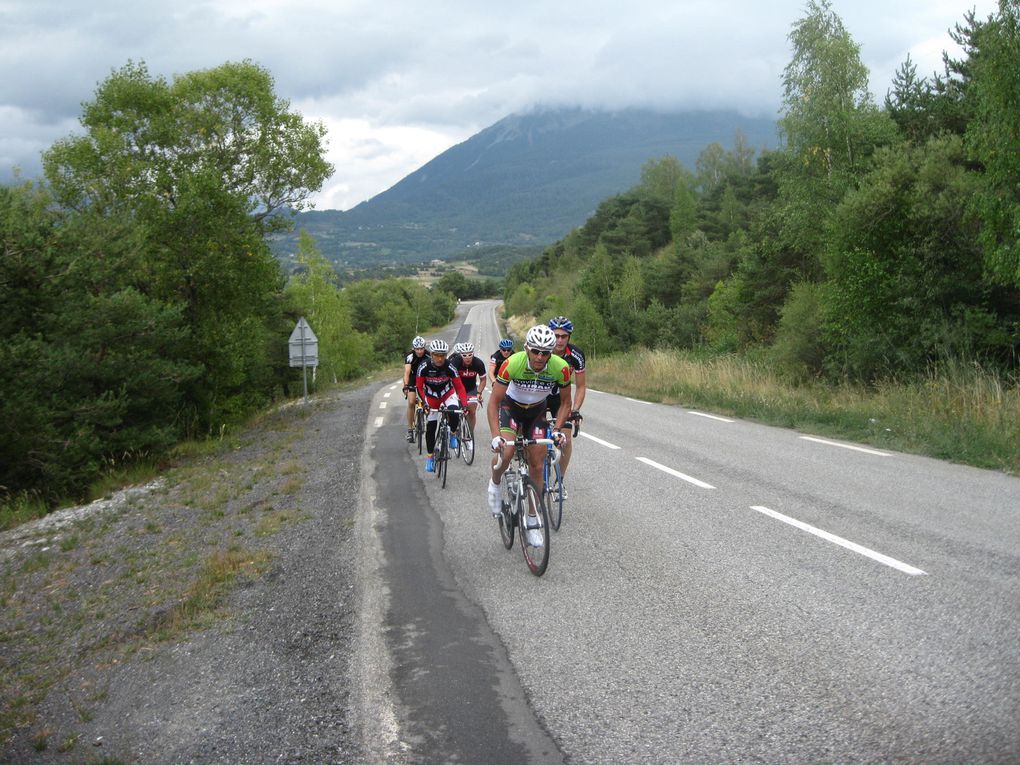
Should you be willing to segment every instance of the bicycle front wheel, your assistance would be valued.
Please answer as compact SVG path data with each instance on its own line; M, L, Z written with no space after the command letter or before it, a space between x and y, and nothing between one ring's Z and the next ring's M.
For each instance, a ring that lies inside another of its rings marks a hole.
M437 428L436 445L434 455L436 477L440 480L442 489L446 487L446 473L449 456L449 431L448 426L441 425Z
M502 541L505 549L510 550L513 546L516 523L516 518L514 514L514 505L510 498L507 490L509 481L517 479L508 471L503 480L501 492L501 512L498 518L499 527Z
M542 576L547 569L549 558L551 537L549 519L544 503L535 483L527 477L524 481L524 494L518 517L518 525L521 547L528 568L535 576Z
M460 454L466 465L471 465L474 458L474 446L473 433L470 424L465 416L462 416L460 428Z
M547 458L546 465L545 488L550 525L553 530L558 531L561 526L563 505L562 488L562 478L558 463L554 465L550 464L551 460Z
M425 416L422 408L417 408L415 416L415 436L419 453L420 456L423 452L423 441L425 430Z

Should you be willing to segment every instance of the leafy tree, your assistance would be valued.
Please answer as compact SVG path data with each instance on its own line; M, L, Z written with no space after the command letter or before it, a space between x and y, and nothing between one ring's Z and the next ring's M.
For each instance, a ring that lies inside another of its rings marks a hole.
M93 100L84 104L81 122L86 133L60 141L44 154L44 170L59 202L76 211L114 219L127 217L137 223L145 239L131 285L151 298L181 307L191 336L187 362L204 366L205 374L191 386L188 395L196 427L211 427L214 422L235 417L269 397L273 379L270 329L283 281L263 237L286 220L271 213L282 208L299 209L310 192L319 188L333 168L323 159L323 126L307 124L273 93L273 79L264 69L247 61L176 77L172 83L150 76L144 64L127 64L99 86Z
M180 307L167 305L124 283L124 264L139 262L141 239L111 219L84 213L68 213L57 210L46 193L27 187L0 190L0 228L4 240L0 265L0 295L6 310L0 320L0 424L6 436L0 448L0 491L36 493L48 500L77 495L106 468L127 460L157 455L177 440L184 406L183 390L201 371L183 358L188 335Z
M332 265L321 255L310 234L302 230L299 240L297 258L302 268L300 273L294 275L285 291L294 309L293 313L305 316L317 335L321 374L335 381L351 378L360 372L372 354L371 338L353 329L350 305L346 294L339 289L337 277Z
M836 372L868 377L923 368L927 362L941 356L996 352L995 346L1009 342L998 333L985 334L989 316L989 288L982 276L981 253L977 238L977 221L967 208L979 178L967 170L962 140L949 134L919 147L908 145L887 148L877 155L875 169L864 178L860 188L848 194L835 215L825 262L828 283L826 313L827 333L833 346L831 363Z
M584 295L580 295L576 298L570 313L575 328L571 340L581 348L589 358L597 358L599 354L611 352L614 348L614 343L601 314L591 300Z
M975 113L967 128L966 141L971 155L984 166L983 182L976 199L976 206L982 217L981 241L985 250L985 260L989 273L1000 283L1020 288L1020 135L1020 24L1020 0L999 0L999 14L982 26L976 36L977 53L971 60L972 89Z
M808 0L806 16L794 23L790 38L795 53L783 74L783 116L780 123L789 150L802 162L810 174L831 177L841 174L853 174L858 168L867 150L872 130L869 124L877 114L868 87L868 70L860 60L859 46L854 42L827 0Z

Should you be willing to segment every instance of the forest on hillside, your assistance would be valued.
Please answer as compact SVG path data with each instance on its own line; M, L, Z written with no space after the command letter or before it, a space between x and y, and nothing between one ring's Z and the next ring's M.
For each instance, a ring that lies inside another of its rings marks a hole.
M758 156L737 136L734 147L707 146L691 172L670 156L647 162L637 187L604 201L587 222L533 260L513 266L505 282L507 315L569 316L575 325L574 341L592 355L637 347L767 353L791 379L888 380L921 375L946 362L978 364L1016 379L1020 341L1020 68L1020 3L1000 0L999 12L981 20L969 12L951 33L963 52L958 59L944 54L944 72L921 78L910 58L903 62L882 105L875 103L857 44L826 0L812 0L789 34L793 56L783 73L782 148Z

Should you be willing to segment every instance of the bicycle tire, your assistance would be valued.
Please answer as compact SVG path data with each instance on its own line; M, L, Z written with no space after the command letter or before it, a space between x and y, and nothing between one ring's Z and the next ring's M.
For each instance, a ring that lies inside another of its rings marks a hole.
M421 408L417 408L415 418L415 434L419 455L423 454L423 443L425 428L425 416L423 411Z
M541 576L546 572L549 560L551 536L549 529L549 520L543 497L538 491L536 484L529 478L524 478L524 493L518 515L518 528L521 548L526 563L531 573L537 576ZM538 527L542 535L543 543L541 547L532 546L528 539L527 519L531 514L530 509L534 509L539 523Z
M545 477L545 488L547 499L547 509L551 528L555 531L559 531L562 520L563 503L562 490L562 477L558 464L550 466L551 461L548 456L545 463L546 468Z
M466 415L462 415L459 440L461 448L460 455L466 465L472 465L474 458L474 446L473 433L471 426L466 417Z
M436 442L434 454L434 463L436 478L440 480L443 489L446 485L446 462L448 458L449 440L448 426L444 420L446 419L441 416L436 435Z
M506 491L507 481L515 480L515 476L511 475L508 473L504 475L501 492L501 512L498 518L498 522L502 541L505 549L509 550L513 548L515 528L517 521L514 512L513 504L508 499L508 492Z

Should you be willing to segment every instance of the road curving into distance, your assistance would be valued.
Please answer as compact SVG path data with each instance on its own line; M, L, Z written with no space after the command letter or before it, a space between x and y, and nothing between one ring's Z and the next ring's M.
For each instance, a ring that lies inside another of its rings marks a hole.
M485 503L489 433L483 424L475 464L451 463L445 491L423 471L423 460L403 442L403 401L397 380L378 390L369 419L365 463L362 587L373 604L362 621L362 651L376 659L363 680L367 729L379 732L376 760L605 763L746 762L1015 762L1020 760L1020 651L1020 479L1001 474L600 392L593 376L571 467L562 530L553 535L549 571L540 580L528 574L518 548L505 552ZM443 337L451 342L471 339L485 362L499 341L491 300L464 304Z

